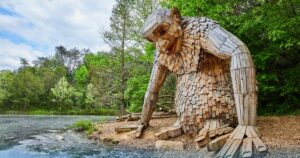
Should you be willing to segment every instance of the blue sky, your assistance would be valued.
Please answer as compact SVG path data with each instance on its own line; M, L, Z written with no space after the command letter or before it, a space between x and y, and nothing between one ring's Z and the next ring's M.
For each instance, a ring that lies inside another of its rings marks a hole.
M54 54L55 46L62 45L69 49L75 47L79 49L88 48L94 52L101 50L109 50L109 48L100 37L100 32L104 29L109 29L109 18L111 14L111 9L115 2L112 0L0 0L0 70L7 69L17 69L19 66L19 58L27 58L30 63L39 56L50 56Z

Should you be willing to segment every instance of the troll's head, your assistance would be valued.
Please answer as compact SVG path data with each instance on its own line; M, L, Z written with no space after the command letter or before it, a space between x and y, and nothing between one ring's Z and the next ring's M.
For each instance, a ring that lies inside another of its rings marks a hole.
M160 53L166 53L171 54L180 51L181 46L181 42L182 30L180 24L181 20L181 16L179 11L176 7L170 10L162 8L155 10L152 14L148 16L147 20L145 22L141 32L142 32L143 37L152 42L156 42L156 46L159 50Z

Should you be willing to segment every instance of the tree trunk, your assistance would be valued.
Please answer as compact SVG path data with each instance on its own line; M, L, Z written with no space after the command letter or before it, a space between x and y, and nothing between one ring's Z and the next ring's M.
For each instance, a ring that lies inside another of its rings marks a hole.
M120 111L122 115L125 114L125 83L126 85L125 76L125 58L124 60L125 56L125 31L126 31L124 27L123 29L123 35L122 39L121 52L121 96L122 94L121 98L121 102Z

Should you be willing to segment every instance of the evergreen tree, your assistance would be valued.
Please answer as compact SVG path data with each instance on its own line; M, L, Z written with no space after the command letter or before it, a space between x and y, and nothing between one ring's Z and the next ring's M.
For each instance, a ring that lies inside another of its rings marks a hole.
M130 31L133 26L133 17L131 16L132 12L132 6L135 2L132 0L116 0L116 5L114 5L112 11L112 15L110 19L110 31L105 31L103 34L103 38L106 43L110 45L113 51L113 52L117 54L117 57L120 62L119 68L119 72L118 72L120 76L119 82L120 94L119 101L120 99L120 110L121 114L125 114L125 93L127 81L127 76L128 72L126 66L126 62L125 60L128 47L130 47L130 42L132 42L130 35L131 35Z

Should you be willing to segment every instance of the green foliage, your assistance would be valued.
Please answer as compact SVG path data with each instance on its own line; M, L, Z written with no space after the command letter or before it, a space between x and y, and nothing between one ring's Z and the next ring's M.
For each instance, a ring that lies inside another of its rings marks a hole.
M76 82L76 84L80 87L78 88L82 88L87 85L88 81L88 77L89 73L88 70L85 65L82 65L82 66L78 68L75 72L74 78Z
M51 115L55 114L55 111L51 111L43 109L36 109L28 111L29 112L25 114L32 115ZM12 114L12 111L11 112Z
M299 55L300 47L299 37L300 31L299 27L300 19L299 13L300 7L298 0L280 1L266 1L262 0L246 1L241 1L231 0L227 1L213 0L209 1L199 0L190 1L180 0L168 0L161 3L168 7L178 7L184 16L205 16L213 19L217 21L224 27L240 38L249 48L252 54L257 70L257 80L259 84L259 107L258 114L264 114L269 113L276 114L289 113L296 109L300 108L299 104L300 98L300 78L299 74L300 68L299 64L300 54Z
M68 83L65 77L62 77L59 81L55 86L55 87L51 89L51 95L53 99L52 100L52 101L57 103L59 107L60 111L62 111L63 104L64 105L70 104L68 103L71 102L71 97L76 95L75 89Z
M89 91L90 96L86 96L86 97L90 97L93 96L94 100L94 106L97 108L101 108L105 107L106 108L117 107L120 103L119 97L120 91L120 78L119 67L120 63L117 59L115 54L111 53L102 52L98 52L98 54L86 54L84 58L84 64L87 69L88 69L89 75L89 83L93 85L90 89L85 92Z
M26 111L29 106L33 105L38 104L40 100L40 96L43 92L43 88L44 86L40 79L41 78L36 77L32 69L28 67L27 67L20 69L19 73L14 77L10 90L11 96L10 96L13 106L18 107L22 107L22 110Z
M1 111L2 111L8 108L6 105L8 105L11 101L8 99L11 97L12 93L11 88L13 83L14 73L10 71L1 71L0 76L0 108L3 110L0 110Z
M87 120L81 120L74 123L74 124L69 127L75 131L80 132L86 131L89 135L90 134L95 130L95 128L92 122Z
M128 101L130 105L129 107L129 111L136 112L140 112L142 109L143 99L149 82L151 70L152 69L154 53L155 48L152 44L148 43L145 47L145 53L139 55L136 60L135 58L135 63L132 63L131 76L128 80L127 85L126 94L126 98Z
M94 89L92 84L89 84L86 88L86 97L84 101L85 104L87 105L91 105L91 106L95 104Z

